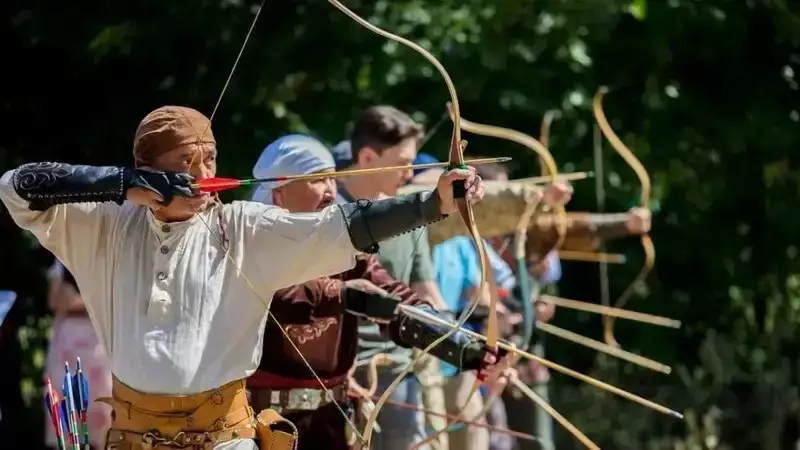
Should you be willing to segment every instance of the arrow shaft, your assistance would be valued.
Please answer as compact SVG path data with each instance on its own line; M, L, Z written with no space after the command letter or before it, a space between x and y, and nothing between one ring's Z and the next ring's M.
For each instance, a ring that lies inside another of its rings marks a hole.
M344 171L306 174L278 177L256 178L237 180L226 180L223 182L226 188L263 183L305 180L313 180L327 178L336 178L359 175L366 175L392 172L445 167L449 165L448 161L447 162L433 163L403 166L397 166L350 170ZM466 161L467 165L477 165L495 163L503 163L511 160L511 157L498 157L496 158L485 158ZM196 183L191 186L195 189L200 189L214 187L213 179L208 184Z
M535 355L521 350L512 345L499 341L497 345L507 351L536 362L550 369L564 374L582 381L595 387L617 395L666 415L683 419L683 415L673 410L622 389ZM410 316L429 323L436 324L450 328L456 328L455 324L410 306L400 305L399 309ZM458 328L462 333L485 342L489 339L481 334L463 328Z

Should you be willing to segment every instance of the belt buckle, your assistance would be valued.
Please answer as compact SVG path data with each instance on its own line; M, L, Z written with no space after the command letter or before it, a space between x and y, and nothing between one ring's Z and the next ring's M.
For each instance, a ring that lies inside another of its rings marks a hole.
M141 435L143 443L151 446L156 445L160 445L180 448L184 448L191 444L191 439L184 431L180 431L171 439L169 439L162 437L159 431L154 429Z
M154 428L153 430L146 432L142 435L142 442L149 445L164 443L168 441L166 438L161 437L160 432Z
M294 389L289 392L289 401L286 410L311 410L316 409L315 405L319 403L318 399L314 398L314 390L306 388Z

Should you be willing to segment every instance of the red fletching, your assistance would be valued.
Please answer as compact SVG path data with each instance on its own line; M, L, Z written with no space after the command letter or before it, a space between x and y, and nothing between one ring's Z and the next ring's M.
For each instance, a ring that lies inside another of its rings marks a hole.
M201 179L196 185L199 191L211 193L236 188L242 185L242 181L237 179L216 177L214 178Z

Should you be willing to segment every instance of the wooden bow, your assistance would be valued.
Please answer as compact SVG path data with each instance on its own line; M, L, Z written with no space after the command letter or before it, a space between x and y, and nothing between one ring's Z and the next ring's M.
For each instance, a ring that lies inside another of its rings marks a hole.
M448 109L451 119L455 124L457 120L464 130L474 134L502 139L512 141L525 147L537 154L541 159L547 172L546 175L550 177L551 184L555 184L560 181L557 166L553 157L549 150L536 139L531 136L512 129L497 126L475 123L458 116L458 110L448 103ZM567 224L565 207L562 205L556 208L557 212L557 217L555 222L558 235L558 239L550 251L557 251L563 243L566 237L566 232Z
M651 195L651 184L648 172L632 151L625 145L612 129L603 110L602 99L608 88L602 87L596 93L593 100L593 112L598 125L603 134L615 150L635 172L641 184L640 203L641 207L648 208ZM636 288L647 276L654 266L656 254L654 246L648 234L644 234L640 237L645 256L645 260L639 273L636 277L614 303L615 307L620 308L624 307L634 293ZM604 320L604 339L608 345L619 346L614 335L615 318L607 316Z
M464 311L458 322L459 327L466 322L478 306L481 294L485 289L488 281L487 274L488 259L483 241L478 231L470 203L464 198L465 190L462 182L461 186L454 184L454 194L461 217L468 228L478 254L481 267L481 279L470 307ZM429 52L414 42L380 28L362 18L336 0L328 0L332 5L363 27L378 35L403 45L417 52L430 62L440 73L447 87L456 117L460 117L457 93L451 78L441 63ZM362 445L368 449L375 421L381 409L394 391L414 369L418 362L434 348L452 336L456 332L455 328L444 335L417 354L415 358L391 384L378 400L372 415L364 426ZM457 118L453 123L449 154L449 169L464 168L463 153L467 143L461 139L461 127ZM490 302L487 349L492 350L496 349L497 333L497 321L494 297ZM480 385L477 381L472 393L474 394Z

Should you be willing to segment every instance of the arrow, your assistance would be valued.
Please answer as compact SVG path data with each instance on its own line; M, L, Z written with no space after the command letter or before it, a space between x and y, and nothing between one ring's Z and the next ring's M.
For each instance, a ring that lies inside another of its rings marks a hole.
M659 404L594 378L519 349L514 346L498 340L498 347L527 359L535 361L548 368L584 382L598 388L617 395L640 405L678 419L684 419L682 414ZM475 332L462 328L456 328L456 324L452 323L413 306L399 305L398 309L407 316L428 324L437 325L457 330L462 333L485 342L487 337Z
M290 181L345 177L349 176L374 174L397 171L404 171L442 167L446 167L450 164L447 162L441 162L439 163L433 163L416 165L398 166L351 170L345 171L320 173L264 178L238 179L217 177L202 179L198 183L192 184L192 188L201 192L205 192L212 193L232 189L243 186L248 186L257 184ZM513 158L507 157L499 157L497 158L490 158L476 159L465 162L469 165L475 165L495 163L502 163L510 161Z

